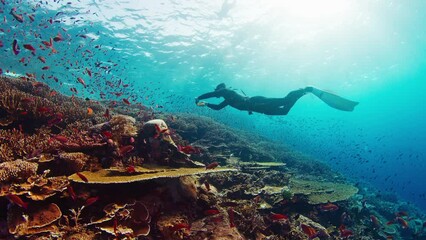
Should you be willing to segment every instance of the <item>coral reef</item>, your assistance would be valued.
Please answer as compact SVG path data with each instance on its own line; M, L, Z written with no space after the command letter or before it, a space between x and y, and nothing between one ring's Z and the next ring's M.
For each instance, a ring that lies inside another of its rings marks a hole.
M4 93L0 97L0 239L7 239L182 239L272 239L276 240L327 239L392 239L425 238L425 217L412 205L400 202L396 196L364 187L354 187L327 166L282 144L273 143L266 139L229 128L208 118L189 115L159 113L141 105L92 101L58 94L47 85L31 78L19 79L0 77L0 87Z

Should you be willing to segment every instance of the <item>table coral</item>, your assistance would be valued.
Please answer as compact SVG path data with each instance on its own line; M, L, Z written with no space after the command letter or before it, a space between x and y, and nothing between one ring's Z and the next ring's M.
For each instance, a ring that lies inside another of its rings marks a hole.
M87 184L115 184L135 182L145 181L154 179L165 178L175 178L183 176L202 174L217 172L236 171L236 169L228 168L218 168L210 170L206 170L205 168L170 168L164 167L157 166L148 168L135 167L135 173L129 173L124 169L121 171L117 169L103 169L96 172L85 171L80 173L88 179ZM75 182L86 183L76 174L72 174L74 175L69 176L69 179Z
M330 182L311 181L296 179L291 179L290 184L290 191L294 194L301 194L307 196L309 204L317 204L347 200L358 192L358 189L352 185L340 183Z

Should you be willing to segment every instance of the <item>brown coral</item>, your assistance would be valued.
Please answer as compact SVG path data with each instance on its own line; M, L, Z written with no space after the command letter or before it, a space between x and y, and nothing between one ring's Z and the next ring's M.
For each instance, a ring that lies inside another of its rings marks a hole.
M59 163L64 174L67 175L73 174L73 173L82 171L86 163L89 161L90 157L87 155L81 152L76 152L68 153L64 152L59 154L58 159L59 157Z
M69 184L69 182L66 177L56 177L46 178L45 174L39 175L29 177L25 183L15 184L2 188L0 192L0 196L5 196L9 194L18 195L22 195L27 194L30 199L37 201L41 201L58 193L64 191Z
M37 157L42 152L46 152L55 147L55 143L50 143L49 140L50 139L49 132L51 132L43 127L31 135L25 134L16 129L6 130L0 130L0 162L12 161L16 159L23 159Z
M28 178L36 174L37 169L39 164L35 163L28 162L21 160L15 160L17 161L12 161L8 162L0 163L0 183L19 182L23 182Z
M139 201L133 203L121 204L115 204L115 203L107 205L104 209L106 216L100 219L89 224L90 225L94 225L100 229L110 234L115 235L121 234L122 235L130 235L134 237L145 236L149 235L150 229L150 225L151 218L148 210L144 204ZM116 225L114 228L114 223Z
M52 223L56 222L62 215L62 213L57 204L51 203L49 204L30 204L27 210L23 211L23 209L15 206L10 207L8 210L8 227L10 233L19 236L31 235L44 232L50 232L52 235L54 232L58 232L58 228Z
M120 142L123 137L133 137L137 135L137 129L134 125L136 121L133 117L124 115L114 115L109 122L111 128L111 132L113 136L112 139L116 142Z

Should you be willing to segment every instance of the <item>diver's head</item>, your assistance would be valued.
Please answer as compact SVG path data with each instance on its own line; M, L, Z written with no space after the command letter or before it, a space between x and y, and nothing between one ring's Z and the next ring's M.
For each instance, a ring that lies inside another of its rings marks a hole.
M223 83L222 83L218 85L217 86L215 89L215 91L226 88L226 85Z

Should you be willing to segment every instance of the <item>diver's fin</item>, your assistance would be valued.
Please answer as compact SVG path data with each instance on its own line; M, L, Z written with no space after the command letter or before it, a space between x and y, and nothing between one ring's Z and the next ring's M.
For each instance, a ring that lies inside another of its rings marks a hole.
M336 109L344 111L353 111L355 106L359 104L358 102L352 101L344 98L332 93L313 87L312 88L312 93L319 98L328 105Z

